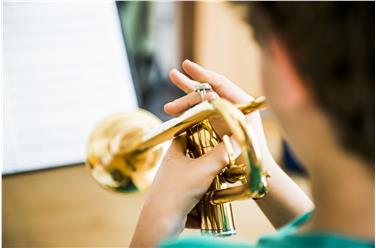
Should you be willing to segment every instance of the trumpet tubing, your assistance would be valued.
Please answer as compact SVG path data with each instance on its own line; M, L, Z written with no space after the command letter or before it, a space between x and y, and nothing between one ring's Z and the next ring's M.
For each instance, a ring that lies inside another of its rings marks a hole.
M236 106L221 98L199 104L188 110L180 116L163 123L155 116L144 110L110 116L98 124L91 134L88 144L86 164L95 180L103 187L110 190L124 193L144 190L150 185L163 155L163 151L166 146L166 142L184 133L187 140L187 155L193 158L197 158L207 153L219 143L224 142L229 158L229 164L214 179L210 187L196 207L201 218L201 233L219 236L227 236L236 234L231 205L231 201L252 198L262 198L267 192L266 178L269 177L268 173L262 171L261 158L252 128L245 122L245 115L261 108L265 105L265 97L260 97L248 103ZM218 117L222 119L241 148L241 155L245 164L236 165L231 144L227 135L222 137L216 132L210 120Z
M225 188L225 181L221 179L219 174L214 178L210 187L207 192L198 204L197 208L199 216L201 217L201 232L205 234L210 234L218 236L228 236L233 235L237 232L235 230L231 203L210 204L210 193L217 190ZM207 153L222 141L210 123L208 119L192 126L186 131L187 147L187 152L191 158L197 158Z

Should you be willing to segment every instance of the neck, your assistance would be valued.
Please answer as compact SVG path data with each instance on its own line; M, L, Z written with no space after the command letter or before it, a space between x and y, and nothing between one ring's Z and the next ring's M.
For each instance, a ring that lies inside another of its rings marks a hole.
M371 166L345 153L339 154L332 153L320 155L315 164L308 167L312 168L310 171L312 186L312 194L316 205L310 228L321 231L340 234L361 239L374 240L375 231L374 226L375 217L374 212L375 207L374 202L374 172Z
M340 234L359 239L374 240L375 230L374 224L375 216L375 198L374 164L368 163L363 161L355 155L343 150L337 141L333 127L326 115L320 112L316 106L310 103L303 105L293 111L280 116L291 139L293 147L300 159L306 166L310 175L313 200L315 205L315 210L311 220L302 230L322 231L328 233ZM307 132L307 130L314 130L314 132Z

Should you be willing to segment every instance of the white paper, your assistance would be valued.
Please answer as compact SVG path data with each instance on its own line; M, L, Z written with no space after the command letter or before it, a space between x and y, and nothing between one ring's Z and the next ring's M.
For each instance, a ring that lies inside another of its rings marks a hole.
M95 124L109 114L137 109L137 101L121 31L119 19L115 3L107 2L88 3L62 2L49 3L45 2L5 2L3 6L4 77L5 81L4 87L5 133L3 174L84 162L86 143L89 135Z

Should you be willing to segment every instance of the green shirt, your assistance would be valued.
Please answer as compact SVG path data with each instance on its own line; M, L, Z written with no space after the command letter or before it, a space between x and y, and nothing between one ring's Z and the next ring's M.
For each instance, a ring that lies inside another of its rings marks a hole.
M255 245L247 244L249 243L231 242L218 238L203 237L188 237L175 240L169 240L162 243L159 247L166 248L185 248L198 247L205 248L220 247L227 248L231 247L238 248L280 248L309 247L315 248L318 247L330 248L335 247L347 247L351 248L356 247L363 248L374 247L375 245L374 241L370 241L350 238L345 236L334 234L314 232L302 234L296 234L296 230L310 218L313 212L308 212L289 223L285 226L278 230L275 234L261 237Z

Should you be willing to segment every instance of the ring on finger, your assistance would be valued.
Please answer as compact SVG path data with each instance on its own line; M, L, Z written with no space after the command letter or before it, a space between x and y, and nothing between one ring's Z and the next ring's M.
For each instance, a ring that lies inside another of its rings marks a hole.
M210 84L208 83L199 83L201 84L197 84L194 89L194 92L198 92L199 93L201 98L201 102L203 101L204 97L204 95L208 93L209 92L213 91L213 90Z

